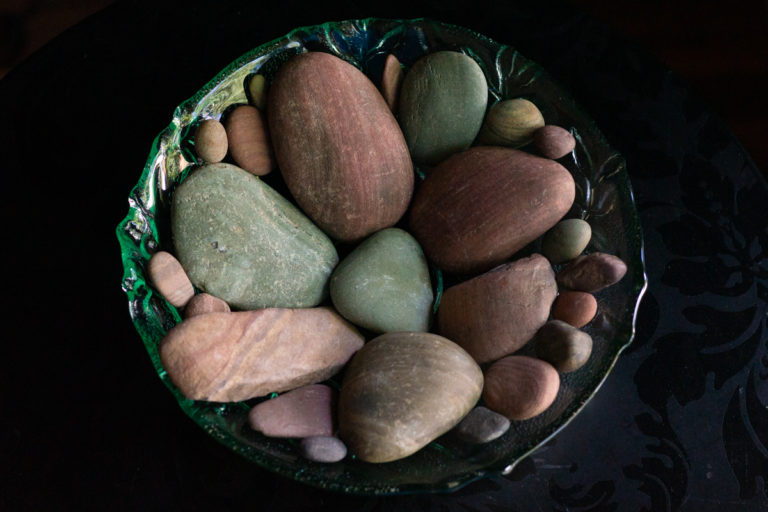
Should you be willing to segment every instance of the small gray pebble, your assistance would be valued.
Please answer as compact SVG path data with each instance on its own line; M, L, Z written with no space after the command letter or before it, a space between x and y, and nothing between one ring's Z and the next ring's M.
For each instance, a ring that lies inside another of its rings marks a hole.
M301 452L302 456L309 460L317 462L328 463L337 462L343 459L347 453L347 449L344 443L336 437L326 436L312 436L303 438L300 444Z
M458 424L455 430L456 435L461 439L467 442L475 444L487 443L503 435L510 428L510 422L508 418L485 407L481 406L477 406Z

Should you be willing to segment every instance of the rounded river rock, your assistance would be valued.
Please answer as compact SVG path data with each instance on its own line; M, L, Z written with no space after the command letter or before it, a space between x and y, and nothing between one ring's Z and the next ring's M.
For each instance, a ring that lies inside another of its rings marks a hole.
M241 309L256 309L268 307L311 307L320 303L326 295L329 276L339 259L331 240L293 205L258 178L232 165L222 163L204 166L192 173L176 190L173 199L171 220L177 256L195 286L226 301L230 306Z
M543 326L536 335L534 344L537 357L551 364L559 371L565 373L577 370L587 363L592 352L593 340L589 334L565 322L558 320L552 320Z
M443 270L458 273L481 272L500 264L555 225L569 210L575 198L575 185L571 174L559 163L510 148L485 146L472 148L449 158L431 171L415 195L410 214L410 231L420 243L427 257Z
M488 408L503 415L512 420L524 420L534 417L548 409L556 398L560 385L560 380L558 372L551 364L536 358L519 355L512 355L498 360L485 371L485 385L482 396Z
M463 347L480 364L496 360L516 351L529 341L546 322L557 293L555 274L546 258L537 253L530 257L497 267L491 271L449 288L443 294L438 312L438 325L440 333Z
M348 320L357 325L378 333L400 331L428 331L430 322L433 295L427 263L421 248L412 236L399 228L388 228L373 235L361 244L343 260L333 272L330 283L330 294L337 311Z
M589 243L592 234L590 224L582 219L573 218L561 221L557 224L545 234L542 240L542 253L554 264L559 264L574 259L579 256Z
M357 457L366 462L387 462L405 457L417 451L453 427L473 408L482 393L483 377L480 368L463 349L446 338L428 333L386 333L369 342L354 356L345 373L339 399L339 436Z
M471 57L455 51L441 51L424 56L418 60L406 74L400 91L399 108L400 123L413 159L418 164L435 165L452 154L467 149L475 138L482 125L488 98L487 84L482 69Z
M326 53L310 52L297 55L281 66L269 90L267 114L276 158L286 183L300 207L328 235L341 241L355 241L396 223L406 211L413 192L414 180L413 166L403 134L386 102L374 84L359 70L342 59Z

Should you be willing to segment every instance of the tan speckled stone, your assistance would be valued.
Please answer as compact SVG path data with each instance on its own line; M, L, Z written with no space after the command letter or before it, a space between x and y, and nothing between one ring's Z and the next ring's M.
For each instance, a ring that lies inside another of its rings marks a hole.
M482 391L483 380L480 368L463 349L446 338L428 333L400 333L384 334L367 343L355 356L346 370L339 398L339 436L359 459L368 462L387 462L405 457L417 451L456 425L475 405Z
M195 149L199 157L209 163L217 163L224 159L228 150L228 142L226 130L220 122L214 119L207 119L201 123L196 130L195 135Z

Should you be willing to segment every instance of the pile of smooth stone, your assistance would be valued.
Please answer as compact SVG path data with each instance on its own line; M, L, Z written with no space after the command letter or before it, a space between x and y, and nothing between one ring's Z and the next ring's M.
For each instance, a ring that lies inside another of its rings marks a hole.
M538 108L525 98L508 99L488 107L488 90L483 71L472 58L459 52L441 51L421 57L406 74L395 56L388 55L379 89L355 66L328 53L312 52L296 55L281 66L270 85L263 75L254 75L248 85L249 105L234 106L222 118L200 121L193 142L200 163L173 193L171 218L175 255L158 251L148 262L148 273L159 294L184 312L185 319L166 334L159 347L162 362L174 384L191 400L238 402L261 397L248 415L251 427L266 436L298 439L302 455L314 461L335 462L350 454L366 462L388 462L408 456L447 432L466 443L485 443L501 437L513 421L523 421L544 412L557 397L561 373L579 370L592 352L592 338L580 329L597 315L595 292L620 280L627 270L620 258L599 252L583 255L592 234L588 222L575 218L563 220L575 199L574 179L557 160L574 151L574 136L562 127L546 125ZM458 282L444 291L433 320L434 296L428 261ZM278 168L297 206L257 177ZM516 253L543 235L540 254L514 259ZM415 192L414 163L427 173ZM515 354L531 341L536 357ZM323 382L335 376L341 391ZM516 149L531 144L538 155ZM349 252L340 262L337 247ZM552 265L565 264L556 275Z

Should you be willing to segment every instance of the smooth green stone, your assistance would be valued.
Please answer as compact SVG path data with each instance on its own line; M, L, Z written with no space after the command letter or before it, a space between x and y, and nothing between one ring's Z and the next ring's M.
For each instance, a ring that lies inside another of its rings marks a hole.
M399 113L401 127L413 159L418 164L435 165L454 153L467 149L476 137L483 123L488 97L487 84L482 70L472 58L461 53L450 51L442 51L426 55L416 62L405 76L400 94Z
M588 244L591 238L591 227L586 221L579 219L568 219L560 222L547 232L542 239L542 254L548 258L552 264L557 264L572 260L580 255Z
M389 228L378 232L363 242L341 262L331 277L330 292L333 303L339 313L354 324L379 333L406 331L428 331L430 322L433 300L433 295L427 262L420 246L410 234L398 228Z
M298 308L317 306L327 294L329 277L339 258L331 240L292 204L255 176L233 165L220 163L203 166L192 173L174 192L171 217L176 255L195 286L226 301L230 306L244 310L278 307Z

